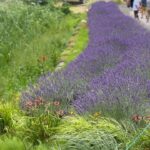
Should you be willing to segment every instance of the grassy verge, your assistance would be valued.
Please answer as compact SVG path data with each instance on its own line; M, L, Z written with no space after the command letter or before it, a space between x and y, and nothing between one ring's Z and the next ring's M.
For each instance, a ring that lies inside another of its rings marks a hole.
M81 15L83 19L77 27L74 34L70 39L68 42L67 48L62 53L60 57L60 67L59 64L55 70L60 69L67 66L70 62L77 58L79 54L81 54L86 47L88 42L88 30L87 21L85 19L87 18L86 14L79 14Z
M82 16L75 15L71 13L67 14L64 13L64 9L54 7L49 5L40 7L41 6L33 6L27 5L20 3L13 3L9 3L1 6L0 9L0 19L2 22L0 26L1 37L0 38L1 43L0 46L0 78L2 81L0 84L0 97L5 99L9 99L14 93L23 88L30 83L34 82L39 76L45 72L54 70L58 63L60 58L60 55L63 51L67 45L67 42L72 35L75 28L81 20Z

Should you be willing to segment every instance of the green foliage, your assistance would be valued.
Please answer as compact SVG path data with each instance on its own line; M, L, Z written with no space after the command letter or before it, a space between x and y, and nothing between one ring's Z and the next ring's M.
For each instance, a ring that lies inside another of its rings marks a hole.
M114 138L108 133L106 133L100 130L94 130L95 129L88 131L89 130L76 134L78 133L73 133L65 135L60 135L56 137L56 144L57 142L59 143L62 150L71 150L69 149L76 150L95 150L117 150L117 144Z
M51 4L42 7L38 5L26 5L18 1L14 1L9 3L3 3L0 7L0 34L1 32L0 43L0 78L4 81L0 83L0 96L4 97L5 99L9 99L14 92L20 90L30 83L35 81L40 75L48 71L53 71L58 63L60 55L63 50L66 46L68 38L70 37L75 27L81 19L75 15L71 14L66 16L61 10L61 8L56 8Z
M5 138L1 138L3 142L0 143L7 147L5 144L13 139L14 142L18 138L24 141L24 145L26 148L29 147L34 150L48 150L50 146L52 150L59 150L57 149L65 150L69 149L80 150L81 148L87 150L93 149L98 150L100 149L105 150L109 150L114 149L124 150L126 145L132 142L135 137L139 135L143 128L136 127L132 122L127 122L127 121L120 123L113 119L105 118L96 115L88 117L83 117L75 115L73 112L70 112L70 116L66 116L62 118L60 118L47 112L40 115L37 114L36 116L32 117L19 112L13 105L3 104L3 107L1 104L1 112L1 116L5 121L5 132L7 128L7 135L12 135L12 137ZM149 140L150 142L149 133L150 130L146 130L146 131L134 145L132 149L142 150L149 147ZM18 146L23 145L18 141L20 143L16 143L13 145L11 143L7 146ZM11 138L15 136L16 138Z
M123 4L125 2L122 0L112 0L118 4Z
M61 9L64 14L68 14L71 13L70 8L68 3L63 3L62 7L61 8Z
M79 135L83 133L81 132L90 132L94 130L102 131L102 132L110 134L115 140L117 142L118 146L119 149L123 149L125 148L125 144L128 140L128 136L129 136L127 132L122 126L122 125L115 120L113 119L106 118L100 117L96 118L92 116L92 117L89 118L89 117L86 118L78 116L70 117L69 116L64 118L62 123L58 128L58 134L63 135L67 135L65 136L72 135L73 137L76 136L71 134L74 134ZM68 138L70 138L69 136ZM59 135L58 136L59 138Z
M23 142L19 139L15 137L11 138L8 138L0 139L0 149L3 150L26 150L26 148Z
M136 147L139 147L141 148L141 150L143 149L150 148L150 127L141 137L137 144L136 143ZM139 146L139 145L140 145L141 146Z
M0 31L1 35L0 40L0 81L1 79L0 88L0 97L9 97L16 99L9 103L0 102L0 149L5 150L23 150L27 149L40 150L82 150L112 150L124 150L126 145L132 142L136 136L138 136L143 129L142 127L129 121L123 121L120 123L113 119L101 117L101 115L97 116L83 117L72 114L72 116L66 116L61 118L50 112L45 112L41 109L33 114L28 115L22 112L18 108L18 95L13 96L14 92L20 90L28 84L28 83L33 82L42 74L48 71L53 71L60 60L60 55L68 43L68 40L72 34L74 39L73 38L74 45L70 47L63 54L61 59L67 64L78 56L85 47L88 40L88 31L86 23L80 25L76 32L73 34L74 29L79 22L86 16L84 15L71 15L68 4L56 9L53 4L56 0L48 0L49 4L42 7L38 5L26 5L20 2L9 3L5 5L0 6ZM150 131L148 128L131 149L143 150L150 147ZM114 110L114 116L120 116L118 106L115 113ZM30 0L25 1L31 2Z
M143 128L137 128L136 133L135 131L135 135L134 133L131 139L130 137L130 141L127 145L127 148L133 150L142 150L149 149L150 147L150 123L149 123Z
M127 139L127 134L125 130L123 129L122 125L115 120L111 118L105 118L101 117L101 118L94 122L91 123L96 126L96 128L104 130L106 132L107 132L111 133L116 140L121 143L121 142L125 142Z
M61 55L61 60L65 63L64 67L65 66L75 59L75 57L76 59L78 55L81 54L82 51L86 48L88 41L88 27L86 22L80 22L79 26L76 29L71 40L71 41L68 42L68 45L69 45L69 42L73 44L72 46L69 46L64 51ZM86 15L84 14L79 15L82 17L82 20L87 21L83 19L86 19Z
M59 126L58 131L60 134L70 134L76 132L80 133L81 132L88 130L91 130L93 127L92 126L86 119L79 116L73 117L68 117L70 116L66 117L63 119L63 121L62 125Z
M49 150L50 149L47 145L43 144L39 144L39 145L32 149L35 150Z
M37 117L33 117L25 116L19 118L21 119L16 119L16 122L14 119L13 129L14 127L15 134L19 137L32 143L37 144L41 141L45 141L47 139L51 137L55 134L57 130L56 128L60 123L61 122L60 118L57 117L53 115L49 114L43 114ZM20 122L22 124L17 124Z
M0 103L0 130L1 128L0 133L9 132L9 131L11 128L13 123L12 120L12 115L16 113L17 111L16 107L14 106L10 103L7 103L3 104L5 103Z

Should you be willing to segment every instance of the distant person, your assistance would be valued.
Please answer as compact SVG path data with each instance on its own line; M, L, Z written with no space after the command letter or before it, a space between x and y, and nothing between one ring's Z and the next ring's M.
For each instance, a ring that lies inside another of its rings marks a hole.
M141 0L140 6L141 18L141 20L146 12L147 2L147 0Z
M131 0L130 5L131 8L133 8L133 4L134 0Z
M147 7L146 11L147 9L146 18L147 22L149 22L150 18L150 0L147 0Z
M141 0L141 4L143 7L147 7L147 0Z
M133 5L132 9L133 7L134 17L137 19L139 19L139 15L138 15L140 7L141 1L142 0L135 0L133 1Z
M135 0L126 0L127 7L131 7L132 9L133 5L133 1Z

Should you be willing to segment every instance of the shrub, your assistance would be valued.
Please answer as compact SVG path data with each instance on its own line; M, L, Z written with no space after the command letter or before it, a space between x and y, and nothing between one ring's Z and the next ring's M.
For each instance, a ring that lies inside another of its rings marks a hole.
M19 121L17 118L17 122L14 122L13 127L13 128L15 132L14 134L18 136L18 137L34 144L39 144L40 142L41 141L45 141L53 136L57 131L57 127L60 123L61 121L59 117L51 115L52 114L42 114L42 115L34 117L23 116L19 118ZM20 123L20 124L17 123L21 122Z
M61 8L62 12L66 14L67 14L71 13L70 8L68 3L63 3L62 7Z
M0 133L4 133L9 131L10 130L11 130L13 124L12 117L17 111L16 107L14 106L10 103L5 103L5 104L1 102L0 105L0 130L1 128Z

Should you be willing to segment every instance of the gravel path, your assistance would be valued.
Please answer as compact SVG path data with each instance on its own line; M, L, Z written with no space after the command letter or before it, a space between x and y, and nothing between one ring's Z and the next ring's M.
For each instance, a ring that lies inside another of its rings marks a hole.
M133 12L131 8L127 8L125 5L119 5L119 9L125 14L133 18L134 20ZM137 23L138 23L145 28L149 30L150 30L150 21L147 23L145 16L144 16L142 20L141 18L141 14L139 14L139 18L141 19L135 21L137 21Z
M71 10L75 13L83 13L87 12L90 7L92 3L99 1L111 2L110 1L112 0L87 0L87 2L85 4L81 5L79 5L71 7ZM133 12L131 8L127 8L125 4L120 4L122 5L118 5L119 9L125 14L133 18L134 20ZM142 27L143 26L144 28L148 28L146 29L150 30L150 20L148 24L147 22L145 16L142 20L140 15L139 14L140 18L141 19L137 20L137 23L140 23Z

